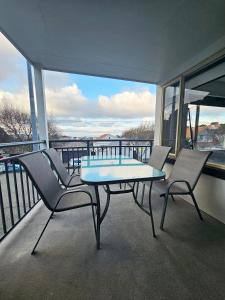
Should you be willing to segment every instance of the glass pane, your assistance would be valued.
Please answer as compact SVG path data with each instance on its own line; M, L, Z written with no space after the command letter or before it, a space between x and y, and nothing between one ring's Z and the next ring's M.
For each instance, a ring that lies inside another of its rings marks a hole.
M179 92L180 94L178 82L174 85L168 86L165 90L164 104L163 119L163 128L162 141L162 145L166 146L170 146L172 147L172 151L174 154L175 150L176 135L177 123L178 108L179 98Z
M209 161L217 164L225 165L225 76L224 76L192 89L185 89L184 107L183 114L182 139L183 147L204 151L209 150L213 150L213 155L211 156Z

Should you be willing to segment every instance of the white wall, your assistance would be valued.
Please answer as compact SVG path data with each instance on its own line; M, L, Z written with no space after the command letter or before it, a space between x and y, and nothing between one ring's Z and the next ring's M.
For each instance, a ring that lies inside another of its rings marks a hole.
M196 187L194 191L195 197L200 209L224 223L225 223L225 180L220 179L204 174L202 174ZM165 164L164 170L168 176L172 170L173 164ZM181 197L192 204L193 204L189 196L183 196Z

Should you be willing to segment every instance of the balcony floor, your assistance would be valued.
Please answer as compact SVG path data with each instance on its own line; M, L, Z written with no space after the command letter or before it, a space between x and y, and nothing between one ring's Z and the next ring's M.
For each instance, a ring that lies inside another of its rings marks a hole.
M159 230L159 224L163 201L154 196L153 203L156 229L158 236L157 240L152 237L150 219L135 204L131 195L113 196L109 211L102 225L101 236L101 251L96 251L90 208L86 208L57 214L50 223L38 247L38 253L34 256L29 255L32 247L49 213L41 202L14 230L2 243L0 249L0 299L122 299L193 299L224 299L225 291L225 225L203 213L205 222L200 221L193 206L182 200L170 201L167 212L164 232Z

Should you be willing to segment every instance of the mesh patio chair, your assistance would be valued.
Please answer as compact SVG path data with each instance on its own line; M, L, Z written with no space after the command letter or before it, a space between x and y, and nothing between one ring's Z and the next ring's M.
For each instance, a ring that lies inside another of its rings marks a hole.
M67 188L71 188L79 186L84 185L80 180L80 175L76 174L74 174L70 175L67 171L64 165L57 152L54 148L50 148L43 151L43 153L47 156L50 161L53 168L57 174L62 184Z
M154 168L159 169L157 170L162 170L166 161L171 150L171 147L161 146L156 145L156 146L153 147L152 150L149 160L148 164ZM151 192L153 182L145 182L147 183L143 183L142 196L141 204L143 207L144 196L145 190L145 186L148 185L149 185L149 200L150 202Z
M175 195L190 195L193 201L194 205L201 220L203 220L202 216L196 201L193 191L198 181L201 174L203 168L212 152L208 151L198 151L194 150L182 149L179 154L173 167L171 174L168 179L154 183L154 188L160 193L160 197L164 197L165 200L162 215L160 227L162 230L164 223L166 210L169 196L173 197Z
M95 195L93 188L86 186L81 189L71 190L66 190L61 187L49 164L44 156L41 152L37 152L32 154L26 155L18 158L19 163L22 165L27 172L31 180L41 197L45 205L51 212L51 213L36 243L31 253L34 254L37 246L48 224L54 213L89 206L91 206L94 225L95 234L96 236L96 227L95 214L94 207L96 206Z

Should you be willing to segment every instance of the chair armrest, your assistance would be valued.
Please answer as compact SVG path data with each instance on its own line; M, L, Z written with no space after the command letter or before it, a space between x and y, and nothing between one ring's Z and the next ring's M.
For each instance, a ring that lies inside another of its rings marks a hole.
M72 174L68 183L68 185L69 185L74 177L79 177L81 175L77 174Z
M167 193L169 194L171 187L176 183L185 183L187 186L190 192L192 191L192 190L188 181L184 180L175 180L171 183L169 184L171 185L169 185Z
M59 203L64 196L71 193L84 193L88 195L93 203L93 205L97 205L96 204L93 200L93 198L90 192L82 190L67 190L61 194L59 198L58 203Z

